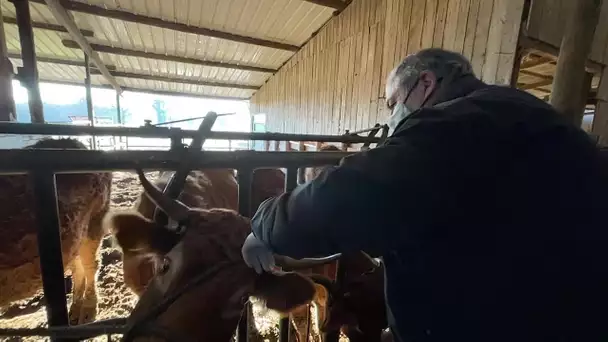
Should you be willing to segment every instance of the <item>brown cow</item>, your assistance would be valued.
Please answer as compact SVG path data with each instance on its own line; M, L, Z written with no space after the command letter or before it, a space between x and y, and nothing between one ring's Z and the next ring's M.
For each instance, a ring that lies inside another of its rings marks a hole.
M178 201L164 197L159 189L147 181L140 170L139 175L148 197L173 220L180 223L180 228L174 231L158 225L138 212L119 212L108 215L104 222L113 231L119 244L125 253L135 253L148 258L156 276L149 282L129 320L135 329L132 333L141 337L137 341L143 341L148 328L154 328L155 332L172 337L176 340L229 341L235 330L245 303L250 295L264 299L268 308L286 313L311 301L315 293L314 283L308 278L296 273L286 273L258 275L243 262L240 252L243 242L251 230L249 220L231 209L193 209ZM333 259L307 260L298 261L277 256L277 264L293 269L324 263ZM202 279L196 280L201 274L220 266L219 272ZM155 311L159 304L171 297L175 298L163 310ZM130 340L134 335L126 334L125 339Z
M109 208L112 177L111 171L106 173L70 174L57 174L56 180L60 225L61 244L64 267L70 269L73 277L73 299L69 315L71 324L90 322L96 317L97 298L96 287L97 251L104 233L102 229L101 221ZM42 284L37 243L37 224L34 209L32 205L34 193L28 175L0 176L0 193L3 199L0 211L3 244L0 248L0 307L4 307L11 302L32 296L41 288ZM87 149L84 145L75 139L45 139L25 148Z
M238 185L232 169L218 169L216 170L192 171L186 178L185 186L178 199L189 207L201 209L222 208L236 210L238 206ZM124 247L126 237L137 234L141 232L124 229L117 231L111 227L117 241L123 252L123 271L126 285L136 294L140 296L154 275L154 262L148 255L140 250L131 250ZM252 197L251 202L253 211L267 198L278 195L283 192L285 178L283 173L277 169L258 169L254 171L252 182ZM308 306L303 306L292 310L291 319L296 337L300 341L304 341L308 320ZM142 194L135 204L134 209L146 218L151 220L156 207L149 197ZM323 320L327 298L326 289L318 285L318 289L313 298L313 302L318 309L318 316ZM172 172L163 172L155 183L160 188L164 188L169 180ZM323 270L324 265L310 272L317 273Z

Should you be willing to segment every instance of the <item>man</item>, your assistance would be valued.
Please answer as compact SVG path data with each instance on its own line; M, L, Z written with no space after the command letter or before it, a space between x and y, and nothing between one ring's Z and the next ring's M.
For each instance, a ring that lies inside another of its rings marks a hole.
M318 178L278 197L263 202L252 221L252 233L243 245L243 257L252 268L269 271L273 265L272 252L296 258L322 256L359 250L384 259L386 269L386 295L392 331L397 341L608 341L608 244L603 216L608 213L605 197L606 183L599 166L598 149L583 131L565 121L551 106L524 92L512 88L486 85L473 75L470 63L461 55L439 49L426 49L407 57L388 77L386 89L387 106L393 111L389 121L395 130L382 146L344 158L340 165L322 173Z

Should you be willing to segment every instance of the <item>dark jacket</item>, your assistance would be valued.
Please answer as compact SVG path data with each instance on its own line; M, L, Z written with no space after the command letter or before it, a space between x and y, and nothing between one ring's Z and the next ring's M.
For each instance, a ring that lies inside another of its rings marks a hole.
M401 341L608 341L608 260L607 219L608 187L598 165L598 149L586 133L568 123L547 104L529 94L512 88L486 85L470 75L455 81L438 105L417 111L399 124L394 133L382 146L344 158L340 165L322 173L318 178L287 193L261 204L252 222L253 233L277 253L296 258L322 256L359 249L384 259L386 267L386 294L394 332Z

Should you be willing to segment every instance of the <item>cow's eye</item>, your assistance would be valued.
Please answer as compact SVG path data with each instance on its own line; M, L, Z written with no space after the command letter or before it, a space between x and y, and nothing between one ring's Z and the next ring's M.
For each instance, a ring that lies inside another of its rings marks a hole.
M166 273L170 268L171 261L167 256L163 257L158 267L158 274L160 274L161 275Z

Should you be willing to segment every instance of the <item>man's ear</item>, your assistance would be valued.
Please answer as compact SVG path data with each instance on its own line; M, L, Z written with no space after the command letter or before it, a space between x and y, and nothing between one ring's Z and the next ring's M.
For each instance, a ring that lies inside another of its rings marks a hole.
M268 308L284 314L288 313L302 305L307 304L313 299L316 291L314 284L309 278L297 273L290 272L277 274L265 273L261 274L256 281L254 290L252 295L260 298L264 300Z

